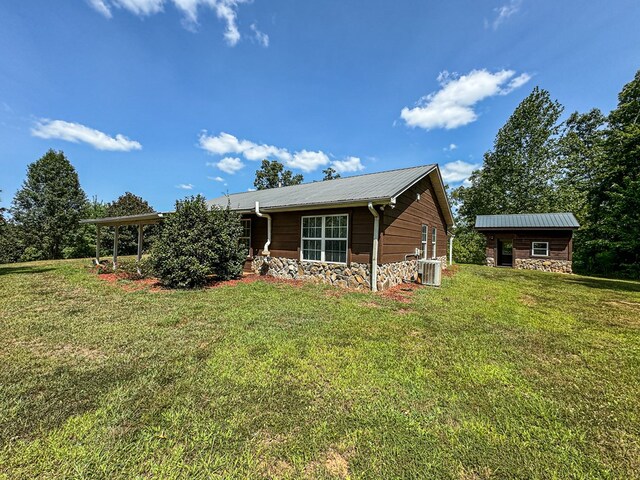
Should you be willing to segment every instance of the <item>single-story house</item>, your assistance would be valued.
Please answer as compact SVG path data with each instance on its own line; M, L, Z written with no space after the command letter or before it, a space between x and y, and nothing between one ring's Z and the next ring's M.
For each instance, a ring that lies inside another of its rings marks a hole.
M498 266L566 273L572 273L572 240L573 232L580 226L573 213L542 213L534 214L480 215L476 217L475 229L486 237L486 265L491 266Z
M418 258L439 259L444 267L454 221L438 165L432 164L291 186L226 195L208 201L209 205L232 209L241 213L244 230L242 241L247 251L245 270L279 277L317 281L350 288L381 290L418 277ZM99 226L139 225L139 240L142 236L142 225L162 221L163 213L140 216L86 220ZM114 247L114 265L118 261Z

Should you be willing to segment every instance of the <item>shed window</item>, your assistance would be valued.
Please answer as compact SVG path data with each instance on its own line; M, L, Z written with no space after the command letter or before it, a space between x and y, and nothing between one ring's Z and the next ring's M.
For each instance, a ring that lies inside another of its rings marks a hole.
M239 243L243 248L247 256L250 256L251 242L251 219L241 219L242 228L242 232L239 238Z
M428 255L427 244L428 226L423 224L422 226L421 237L421 243L423 255L423 258L427 259Z
M302 217L302 243L301 250L302 260L338 263L346 263L347 255L348 221L348 215L327 215L323 216Z
M539 242L536 241L532 242L532 256L549 256L549 242Z
M436 248L437 244L437 228L433 226L432 231L432 241L431 239L432 247L432 257L434 260L437 256Z

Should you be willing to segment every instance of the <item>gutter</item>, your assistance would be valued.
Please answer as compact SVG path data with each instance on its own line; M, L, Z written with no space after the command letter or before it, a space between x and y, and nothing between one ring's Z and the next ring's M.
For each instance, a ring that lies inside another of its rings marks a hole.
M380 217L374 206L372 202L369 202L367 206L374 218L373 244L371 262L371 289L373 292L377 292L377 276L378 254L379 221Z
M271 255L268 249L271 242L272 220L271 216L269 214L260 212L259 201L255 201L255 213L258 217L263 218L267 218L267 240L265 244L263 249L262 254L267 256Z

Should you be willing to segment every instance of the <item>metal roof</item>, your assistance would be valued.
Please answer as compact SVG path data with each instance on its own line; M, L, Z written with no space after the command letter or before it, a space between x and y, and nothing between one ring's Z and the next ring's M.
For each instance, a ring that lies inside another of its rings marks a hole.
M91 219L84 219L79 222L82 224L93 224L110 226L121 225L151 224L161 222L164 218L163 213L154 212L150 213L133 215L116 217L110 217Z
M401 193L416 182L430 173L438 171L436 164L427 165L347 177L325 181L321 181L291 186L240 193L223 196L207 201L210 206L216 205L225 208L230 201L230 207L235 210L246 211L253 211L257 200L260 204L260 209L268 210L281 209L302 209L317 206L362 203L381 201L388 201Z
M574 229L580 226L575 216L571 213L539 213L535 214L515 214L493 215L480 215L476 216L475 228L480 229L505 229L512 228L517 229L521 228L566 229Z

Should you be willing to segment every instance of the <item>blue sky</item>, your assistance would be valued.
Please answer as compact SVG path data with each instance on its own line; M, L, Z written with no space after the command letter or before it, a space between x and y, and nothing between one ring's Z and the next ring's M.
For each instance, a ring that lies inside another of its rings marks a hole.
M331 165L348 175L437 162L450 185L459 185L491 146L496 133L516 106L537 84L566 106L565 114L597 107L607 112L615 106L617 93L640 67L640 8L636 0L603 2L528 0L465 1L411 1L175 0L25 0L0 2L0 183L2 205L7 206L24 178L27 165L51 148L63 150L77 169L86 194L108 202L128 190L142 196L159 210L171 209L176 198L199 192L208 197L250 189L260 158L279 159L308 181L322 178L321 170Z

